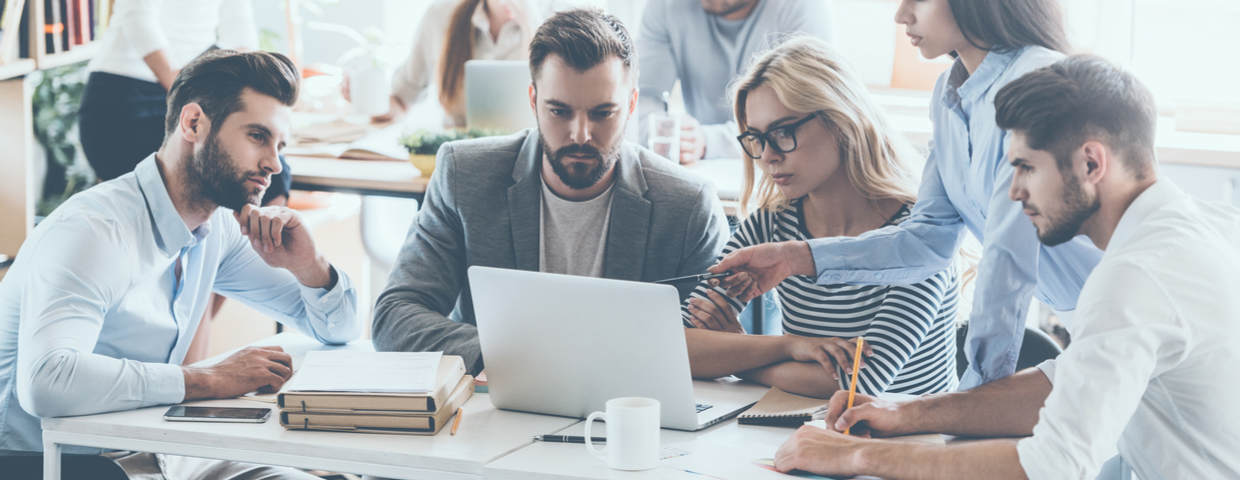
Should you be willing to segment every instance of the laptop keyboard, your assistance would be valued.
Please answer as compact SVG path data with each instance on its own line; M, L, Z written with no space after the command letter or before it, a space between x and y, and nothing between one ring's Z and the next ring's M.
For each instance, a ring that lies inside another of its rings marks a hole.
M713 407L712 405L696 404L695 403L697 413L700 413L704 411Z

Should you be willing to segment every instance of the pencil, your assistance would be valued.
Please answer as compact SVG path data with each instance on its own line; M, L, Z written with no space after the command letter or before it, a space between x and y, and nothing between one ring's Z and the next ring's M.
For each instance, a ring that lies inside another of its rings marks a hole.
M853 408L854 404L857 382L857 378L859 370L862 352L863 340L859 335L856 340L857 344L855 352L852 373L850 383L847 409ZM851 428L847 428L844 433L844 434L848 436Z
M450 431L450 435L455 435L460 424L463 414L463 408L458 408L453 425Z

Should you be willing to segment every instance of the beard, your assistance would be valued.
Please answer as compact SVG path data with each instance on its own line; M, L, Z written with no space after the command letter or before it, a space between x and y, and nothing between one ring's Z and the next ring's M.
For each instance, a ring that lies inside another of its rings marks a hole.
M615 164L619 157L622 137L602 151L591 145L572 144L553 150L540 131L539 140L544 154L549 159L552 168L563 184L575 190L582 190L587 189L597 184ZM564 158L570 155L584 155L592 157L598 161L592 166L584 162L565 163Z
M248 187L247 179L253 177L269 177L260 172L240 172L234 165L231 157L220 148L216 132L212 132L203 148L197 152L193 153L185 171L187 186L195 202L207 202L239 212L246 204L259 205L264 192L264 188Z
M1062 208L1053 215L1044 215L1046 226L1044 230L1039 228L1037 233L1039 241L1048 246L1056 246L1064 243L1077 236L1084 222L1100 209L1100 200L1096 195L1091 199L1087 197L1077 176L1069 172L1070 176L1064 178L1065 188L1063 193L1064 201ZM1032 209L1035 213L1040 213L1035 205L1026 204L1026 208Z

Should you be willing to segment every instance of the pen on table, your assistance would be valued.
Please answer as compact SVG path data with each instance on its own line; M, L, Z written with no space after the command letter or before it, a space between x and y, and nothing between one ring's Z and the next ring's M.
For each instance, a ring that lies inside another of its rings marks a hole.
M533 437L534 441L561 443L577 443L584 444L586 439L582 436L550 435L537 435ZM606 443L606 438L604 437L591 437L592 443Z
M450 435L455 435L460 424L461 420L463 416L463 407L459 408L455 415L456 417L451 428Z
M857 337L856 340L857 345L856 347L852 372L850 383L847 409L853 408L854 404L857 382L857 377L859 370L862 351L863 341L862 337ZM848 436L851 428L847 428L844 433L844 434Z
M652 283L661 284L675 284L691 282L696 283L705 280L725 278L732 275L732 271L728 271L720 273L707 273L674 278L661 280Z

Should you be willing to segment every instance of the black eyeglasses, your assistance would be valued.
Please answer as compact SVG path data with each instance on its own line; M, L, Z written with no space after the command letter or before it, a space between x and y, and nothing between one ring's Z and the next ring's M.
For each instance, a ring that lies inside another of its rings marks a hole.
M776 128L764 133L747 132L736 137L746 154L753 159L760 159L767 145L771 146L778 153L789 153L797 148L797 142L795 133L798 128L816 116L812 114L794 123Z

